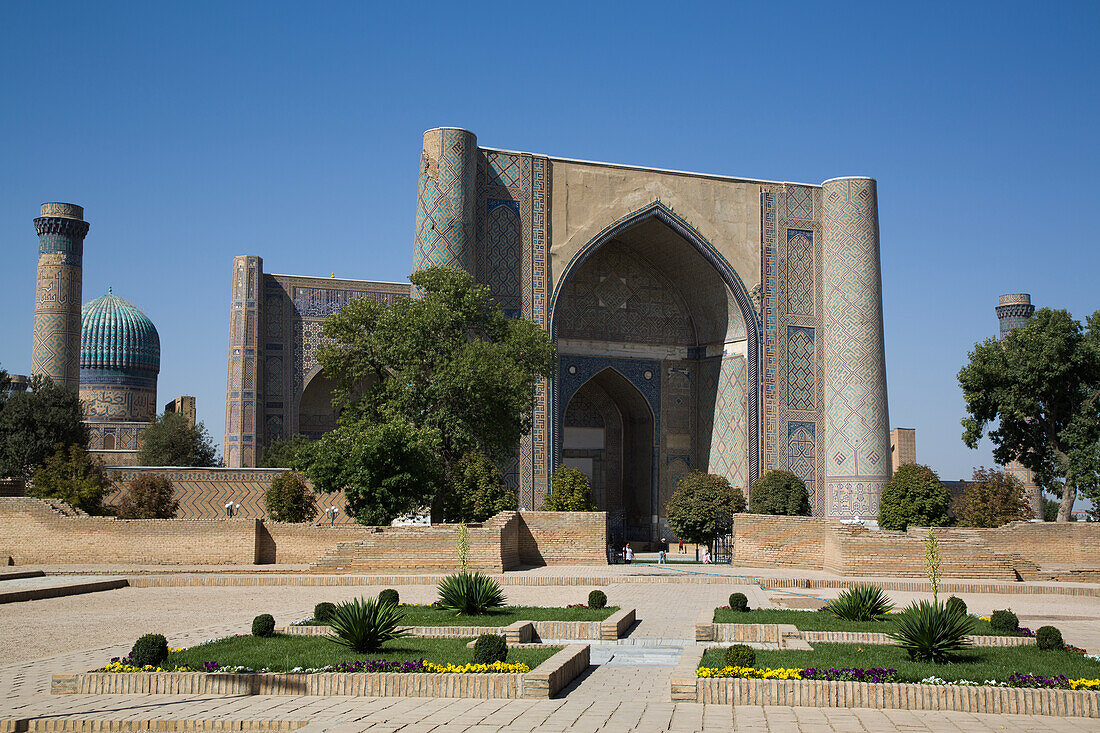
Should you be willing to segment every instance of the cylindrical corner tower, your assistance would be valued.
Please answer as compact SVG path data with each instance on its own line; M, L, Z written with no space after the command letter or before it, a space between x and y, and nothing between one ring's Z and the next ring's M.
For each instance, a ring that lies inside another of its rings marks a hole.
M475 199L477 142L474 134L466 130L455 128L436 128L424 133L419 176L415 242L414 271L435 265L470 270L473 266L473 245L475 237Z
M995 311L1000 323L1000 338L1004 338L1012 329L1026 325L1034 313L1035 307L1031 304L1030 295L1025 293L1007 294L999 296L999 301Z
M43 203L34 224L39 238L39 256L37 272L34 329L32 355L32 375L48 376L56 383L78 393L80 383L80 362L82 259L83 242L90 225L83 220L83 207L67 203Z
M889 425L883 330L876 182L868 177L844 177L823 182L824 389L826 516L877 517L880 494L891 473Z
M225 429L223 452L227 468L255 467L260 457L260 431L262 408L262 392L261 375L262 351L260 341L262 318L263 259L257 256L235 256L233 263Z

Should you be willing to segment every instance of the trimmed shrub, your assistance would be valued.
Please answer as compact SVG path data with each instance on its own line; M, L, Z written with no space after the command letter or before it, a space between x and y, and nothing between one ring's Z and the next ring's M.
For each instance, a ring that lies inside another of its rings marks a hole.
M142 474L131 480L128 484L129 493L120 503L117 509L117 516L123 519L169 519L175 517L178 507L172 482L167 477L148 474Z
M829 603L827 607L837 618L853 621L873 621L880 620L893 609L894 605L882 589L876 586L868 585L856 585L842 591L835 600Z
M272 614L262 614L255 617L252 623L252 635L256 637L261 637L266 638L274 635L275 622Z
M400 605L400 599L398 591L392 588L388 588L380 592L378 597L379 603L388 603L396 607L396 606Z
M494 579L477 572L462 571L442 578L438 586L440 607L455 610L458 614L471 615L482 615L505 604L505 598L502 588Z
M780 470L771 470L753 482L750 492L749 506L751 513L772 515L811 516L808 491L803 481L792 472Z
M130 655L131 664L138 667L143 667L147 665L157 666L166 660L168 653L168 645L165 637L160 634L145 634L137 639L131 650Z
M587 476L576 468L562 465L551 475L551 491L544 500L543 511L596 511L597 507L592 495L590 482Z
M732 610L740 612L747 612L749 609L746 595L737 591L729 596L729 606Z
M755 651L753 648L743 644L735 644L726 649L725 656L725 661L727 666L740 667L752 667L755 663Z
M889 635L908 653L911 660L942 664L951 661L959 651L969 647L970 641L967 637L972 631L974 621L956 606L952 608L925 600L913 603L897 616L896 632Z
M299 473L288 471L278 475L266 490L264 495L267 512L273 521L298 523L312 521L317 515L316 498L314 492Z
M320 602L315 605L313 615L313 619L318 622L328 622L332 617L336 608L336 604L329 602Z
M957 608L963 615L967 615L967 606L963 600L955 596L950 596L947 600L945 604L947 608Z
M377 651L386 642L408 636L408 630L397 628L404 615L393 605L379 602L376 598L358 599L338 604L329 625L335 635L329 639L335 643L345 646L358 653Z
M594 609L601 609L607 606L607 596L602 590L592 590L588 596L588 607Z
M482 634L476 639L474 647L474 664L491 664L495 662L503 662L507 660L508 648L505 638L497 634Z
M1065 648L1065 644L1059 628L1047 625L1037 629L1035 636L1038 649L1043 650L1061 650Z
M900 466L884 487L880 502L878 521L880 528L888 530L904 530L909 526L945 526L949 521L948 512L951 502L951 494L941 482L937 473L927 466L915 464L905 464Z
M743 491L732 486L724 476L691 471L682 478L666 505L666 513L670 526L675 534L686 542L709 545L716 537L730 532L734 515L745 510L745 501Z
M1013 633L1017 631L1019 627L1019 623L1017 615L1010 610L996 610L991 614L990 621L990 625L993 630L998 633Z

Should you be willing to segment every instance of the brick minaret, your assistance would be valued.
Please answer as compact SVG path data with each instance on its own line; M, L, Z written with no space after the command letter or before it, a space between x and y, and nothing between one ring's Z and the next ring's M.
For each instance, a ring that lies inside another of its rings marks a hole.
M68 203L43 203L41 207L41 215L33 221L39 238L39 256L37 274L34 332L32 355L32 375L43 375L75 392L79 390L80 373L79 365L81 330L82 260L83 241L89 229L89 224L83 220L83 207Z

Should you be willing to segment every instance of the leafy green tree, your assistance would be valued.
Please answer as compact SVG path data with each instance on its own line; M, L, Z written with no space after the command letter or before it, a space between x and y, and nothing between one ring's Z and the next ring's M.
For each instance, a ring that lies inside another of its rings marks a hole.
M303 435L296 435L288 439L275 440L264 448L260 467L269 468L287 468L302 472L307 469L315 441Z
M149 474L141 474L128 482L128 494L117 506L117 516L124 519L167 519L174 518L178 510L178 503L175 498L174 486L168 477Z
M1057 520L1058 511L1060 507L1060 502L1043 495L1041 497L1043 513L1042 521L1053 522ZM1070 522L1078 521L1077 517L1071 513L1069 520Z
M182 413L167 412L155 418L142 434L138 465L150 466L211 467L217 465L215 458L216 452L212 439L201 421L193 426Z
M998 464L1007 465L1015 459L1032 471L1037 485L1061 498L1057 521L1068 521L1078 492L1095 501L1100 500L1100 310L1089 317L1085 328L1065 310L1039 309L1029 323L1008 333L1000 342L994 337L976 345L958 376L966 402L967 416L962 421L964 443L974 449L987 431L994 446L993 455Z
M543 511L566 511L571 512L596 511L597 507L592 496L590 481L584 473L573 467L565 466L561 466L551 475L551 490L544 502Z
M274 521L299 523L312 521L317 515L316 495L301 475L293 471L288 471L277 475L265 492L265 503L268 514Z
M791 471L771 470L752 483L749 500L750 512L760 514L800 516L810 516L811 512L808 492L803 481Z
M682 478L666 506L666 515L670 525L678 538L690 543L710 545L716 537L729 531L732 526L733 515L744 511L746 503L742 490L733 487L724 476L693 471Z
M27 490L28 495L36 498L59 499L89 514L100 514L104 513L102 501L112 490L102 464L79 445L71 445L65 448L60 448L43 463L35 472Z
M881 497L878 524L884 530L904 530L909 526L946 526L949 521L948 511L951 503L950 493L930 467L917 464L902 464L885 486Z
M0 403L0 476L27 479L55 453L70 446L83 446L87 444L87 433L82 421L82 410L77 394L52 382L48 377L33 376L26 391L7 395L5 390L0 390L4 397Z
M397 518L425 506L438 490L443 477L442 464L436 452L439 438L399 417L383 423L345 422L336 430L325 434L317 443L308 472L316 490L327 493L344 489L347 502L347 511L360 523L368 525L387 525Z
M958 525L964 527L992 528L1001 526L1009 522L1029 519L1032 515L1030 506L1025 496L1023 485L1018 478L1001 470L978 468L973 472L973 480L967 484L957 503L954 513Z
M325 345L318 351L318 361L337 384L334 401L340 410L342 424L381 424L398 417L434 439L434 448L449 480L462 456L477 449L496 462L511 458L522 435L530 432L536 383L552 374L555 352L546 331L531 320L506 318L485 286L476 284L468 272L435 266L410 275L420 297L396 299L389 304L367 298L355 299L324 323Z
M503 511L511 511L517 509L517 497L515 492L506 486L500 471L493 461L483 453L476 451L464 455L459 461L452 479L451 489L445 494L442 506L443 521L451 523L465 522L470 523L482 522Z

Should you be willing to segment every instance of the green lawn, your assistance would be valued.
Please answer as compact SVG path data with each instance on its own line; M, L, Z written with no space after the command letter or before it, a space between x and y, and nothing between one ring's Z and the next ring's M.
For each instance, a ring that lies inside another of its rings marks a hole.
M892 668L897 670L900 681L917 682L926 677L936 676L950 682L962 679L980 682L987 680L1006 680L1012 673L1027 673L1046 676L1065 675L1071 679L1085 678L1092 679L1100 678L1100 663L1069 651L1040 651L1034 646L973 648L961 654L957 662L941 665L911 662L903 649L895 646L815 643L813 651L783 650L756 650L755 668ZM724 648L709 649L703 656L702 667L724 667Z
M882 621L856 622L836 618L830 611L805 611L781 609L764 609L739 612L726 608L715 609L714 619L716 623L771 624L792 624L804 631L826 631L890 633L895 630L894 620L889 617ZM1018 634L1004 634L993 631L988 622L972 617L975 635L1018 636Z
M473 650L466 646L470 639L456 639L404 638L386 643L379 652L359 654L324 637L297 636L277 634L268 638L248 636L231 637L170 653L163 667L168 668L178 665L201 669L204 662L213 661L222 666L239 666L283 672L299 667L316 668L359 660L378 659L397 661L425 659L429 662L463 664L473 662ZM507 661L511 663L523 662L533 669L562 648L547 647L536 649L509 649Z
M603 621L620 609L616 607L607 607L600 609L552 607L540 607L506 606L484 615L456 615L454 611L426 606L413 606L401 604L398 609L404 616L400 623L404 626L506 626L516 621ZM311 622L305 625L324 625Z

